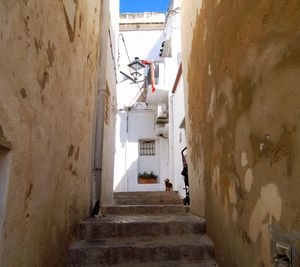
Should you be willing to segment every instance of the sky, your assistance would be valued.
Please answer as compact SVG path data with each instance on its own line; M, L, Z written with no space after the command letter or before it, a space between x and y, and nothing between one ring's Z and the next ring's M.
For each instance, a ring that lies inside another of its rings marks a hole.
M132 13L137 12L166 12L168 8L170 0L120 0L120 13L124 13L128 12Z

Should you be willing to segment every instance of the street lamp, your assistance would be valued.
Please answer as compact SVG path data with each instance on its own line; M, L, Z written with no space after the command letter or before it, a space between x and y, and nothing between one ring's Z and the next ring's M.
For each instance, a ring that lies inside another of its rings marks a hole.
M129 69L130 67L130 73L133 77L136 82L142 74L139 71L140 69L145 68L145 65L141 63L138 57L135 57L134 61L129 64L128 65Z

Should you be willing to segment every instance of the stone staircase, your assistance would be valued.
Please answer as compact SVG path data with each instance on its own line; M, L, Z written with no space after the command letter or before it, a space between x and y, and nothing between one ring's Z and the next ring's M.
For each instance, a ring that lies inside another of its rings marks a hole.
M206 224L204 219L192 215L188 213L188 207L183 206L181 201L177 192L134 192L130 193L115 193L115 205L107 206L103 207L103 213L107 215L98 220L94 218L90 218L81 223L79 227L78 241L71 246L69 250L68 266L73 267L97 267L103 266L126 267L209 267L218 266L214 260L214 249L213 244L206 235Z

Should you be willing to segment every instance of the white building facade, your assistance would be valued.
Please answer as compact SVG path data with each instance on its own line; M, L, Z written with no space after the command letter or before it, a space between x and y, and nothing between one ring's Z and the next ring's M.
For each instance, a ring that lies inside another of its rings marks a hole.
M186 147L185 126L184 89L181 74L181 27L180 0L170 1L169 11L165 14L159 13L121 14L120 19L119 54L119 68L120 72L118 90L118 106L117 125L114 187L114 191L165 191L164 179L169 179L173 185L173 190L179 191L181 197L185 198L184 180L181 174L182 167L181 151ZM137 84L132 78L133 70L128 68L128 64L137 57L141 60L147 60L155 63L155 92L151 91L152 86L149 77L151 73L148 64L145 69L139 70L142 76L137 78ZM141 184L138 178L144 173L157 175L156 183ZM143 80L145 76L147 80L145 84Z
M169 172L174 190L178 191L182 198L186 197L185 185L183 176L181 174L183 167L181 152L186 146L185 117L184 90L182 75L182 71L181 60L182 56L181 41L181 0L171 0L169 8L166 18L166 24L165 31L166 45L164 48L163 54L165 57L166 81L166 86L168 89L169 94L168 99L169 121ZM184 153L186 156L186 151Z
M114 191L164 191L164 180L169 178L168 155L168 132L166 127L168 120L167 110L168 92L165 83L164 61L160 54L160 50L164 39L165 17L165 13L136 13L132 14L121 14L120 19L119 53L118 63L120 72L117 93L118 111L117 118L116 141L115 167L114 178ZM150 76L150 65L146 64L140 71L141 75L136 82L132 80L132 76L128 66L136 57L147 62L152 62L155 67L155 80L154 82L155 92L152 92L152 88ZM139 176L147 176L155 179L139 179Z

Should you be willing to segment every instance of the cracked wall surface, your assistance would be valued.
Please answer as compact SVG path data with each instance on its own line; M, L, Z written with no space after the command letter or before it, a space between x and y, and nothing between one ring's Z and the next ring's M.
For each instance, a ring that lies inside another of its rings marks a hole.
M0 115L1 140L10 142L10 173L5 218L0 247L2 251L1 266L11 267L16 266L63 266L68 244L73 238L76 224L88 215L90 199L91 156L92 152L95 92L98 82L99 60L99 31L100 1L61 0L57 1L35 0L24 0L20 1L4 0L0 3Z
M192 212L206 217L209 234L215 242L217 259L222 267L250 267L275 266L272 257L274 240L291 244L294 252L294 264L298 265L298 255L300 251L300 165L298 164L300 156L300 33L300 4L299 0L278 1L193 0L183 2L183 40L192 40L183 42L183 71L186 90L187 112L188 116L187 123Z

